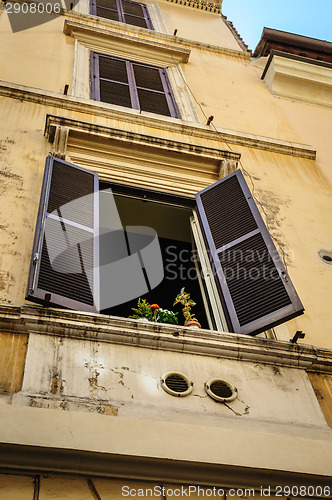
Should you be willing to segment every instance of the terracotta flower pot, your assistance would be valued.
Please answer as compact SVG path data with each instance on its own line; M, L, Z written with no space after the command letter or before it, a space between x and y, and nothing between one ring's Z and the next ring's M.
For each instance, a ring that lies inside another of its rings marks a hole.
M201 328L201 327L200 323L196 320L189 320L184 323L184 326L187 326L193 328Z

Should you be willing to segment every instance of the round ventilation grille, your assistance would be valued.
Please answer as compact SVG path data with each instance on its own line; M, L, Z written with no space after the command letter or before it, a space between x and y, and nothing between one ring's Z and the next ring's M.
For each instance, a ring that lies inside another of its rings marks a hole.
M164 390L168 393L174 396L181 397L187 396L191 393L193 388L193 384L186 375L176 372L168 372L162 376L161 381L161 385Z
M237 398L237 389L233 385L226 381L218 378L214 378L205 383L205 389L208 395L212 398L217 401L224 402L230 402Z

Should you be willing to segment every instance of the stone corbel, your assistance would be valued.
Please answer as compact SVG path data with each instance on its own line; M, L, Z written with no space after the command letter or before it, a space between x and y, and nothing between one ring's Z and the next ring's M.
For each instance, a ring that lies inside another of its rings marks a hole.
M55 131L53 144L52 151L52 155L60 159L65 159L66 157L67 145L69 133L69 128L62 126L57 126Z
M238 161L233 159L222 159L219 166L218 178L221 179L234 172L238 167Z

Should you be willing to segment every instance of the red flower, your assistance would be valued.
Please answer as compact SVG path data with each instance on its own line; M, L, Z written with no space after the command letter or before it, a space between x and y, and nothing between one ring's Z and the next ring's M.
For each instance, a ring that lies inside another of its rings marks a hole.
M153 304L149 306L151 307L150 308L153 310L157 310L161 307L157 304Z

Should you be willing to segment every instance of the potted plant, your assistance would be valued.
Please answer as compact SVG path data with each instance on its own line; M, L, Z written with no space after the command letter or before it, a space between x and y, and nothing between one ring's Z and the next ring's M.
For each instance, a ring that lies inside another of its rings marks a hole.
M159 308L157 311L157 315L156 320L157 322L162 323L178 324L178 317L177 319L178 312L173 313L175 312L165 309Z
M201 328L201 326L197 319L196 320L195 314L190 313L192 306L196 305L196 303L190 298L190 294L186 292L184 288L182 288L180 292L175 299L173 306L174 305L181 303L183 306L182 310L185 321L184 326L188 326L196 328Z
M155 322L163 323L178 324L178 317L177 319L178 312L175 313L166 309L162 309L158 304L150 304L144 299L139 298L138 300L137 307L132 309L135 314L129 317L131 318L138 319Z
M148 321L155 321L154 316L154 312L155 310L151 308L151 305L144 299L139 298L138 300L137 307L135 308L131 308L132 310L135 314L129 316L130 318L139 319L144 319Z

